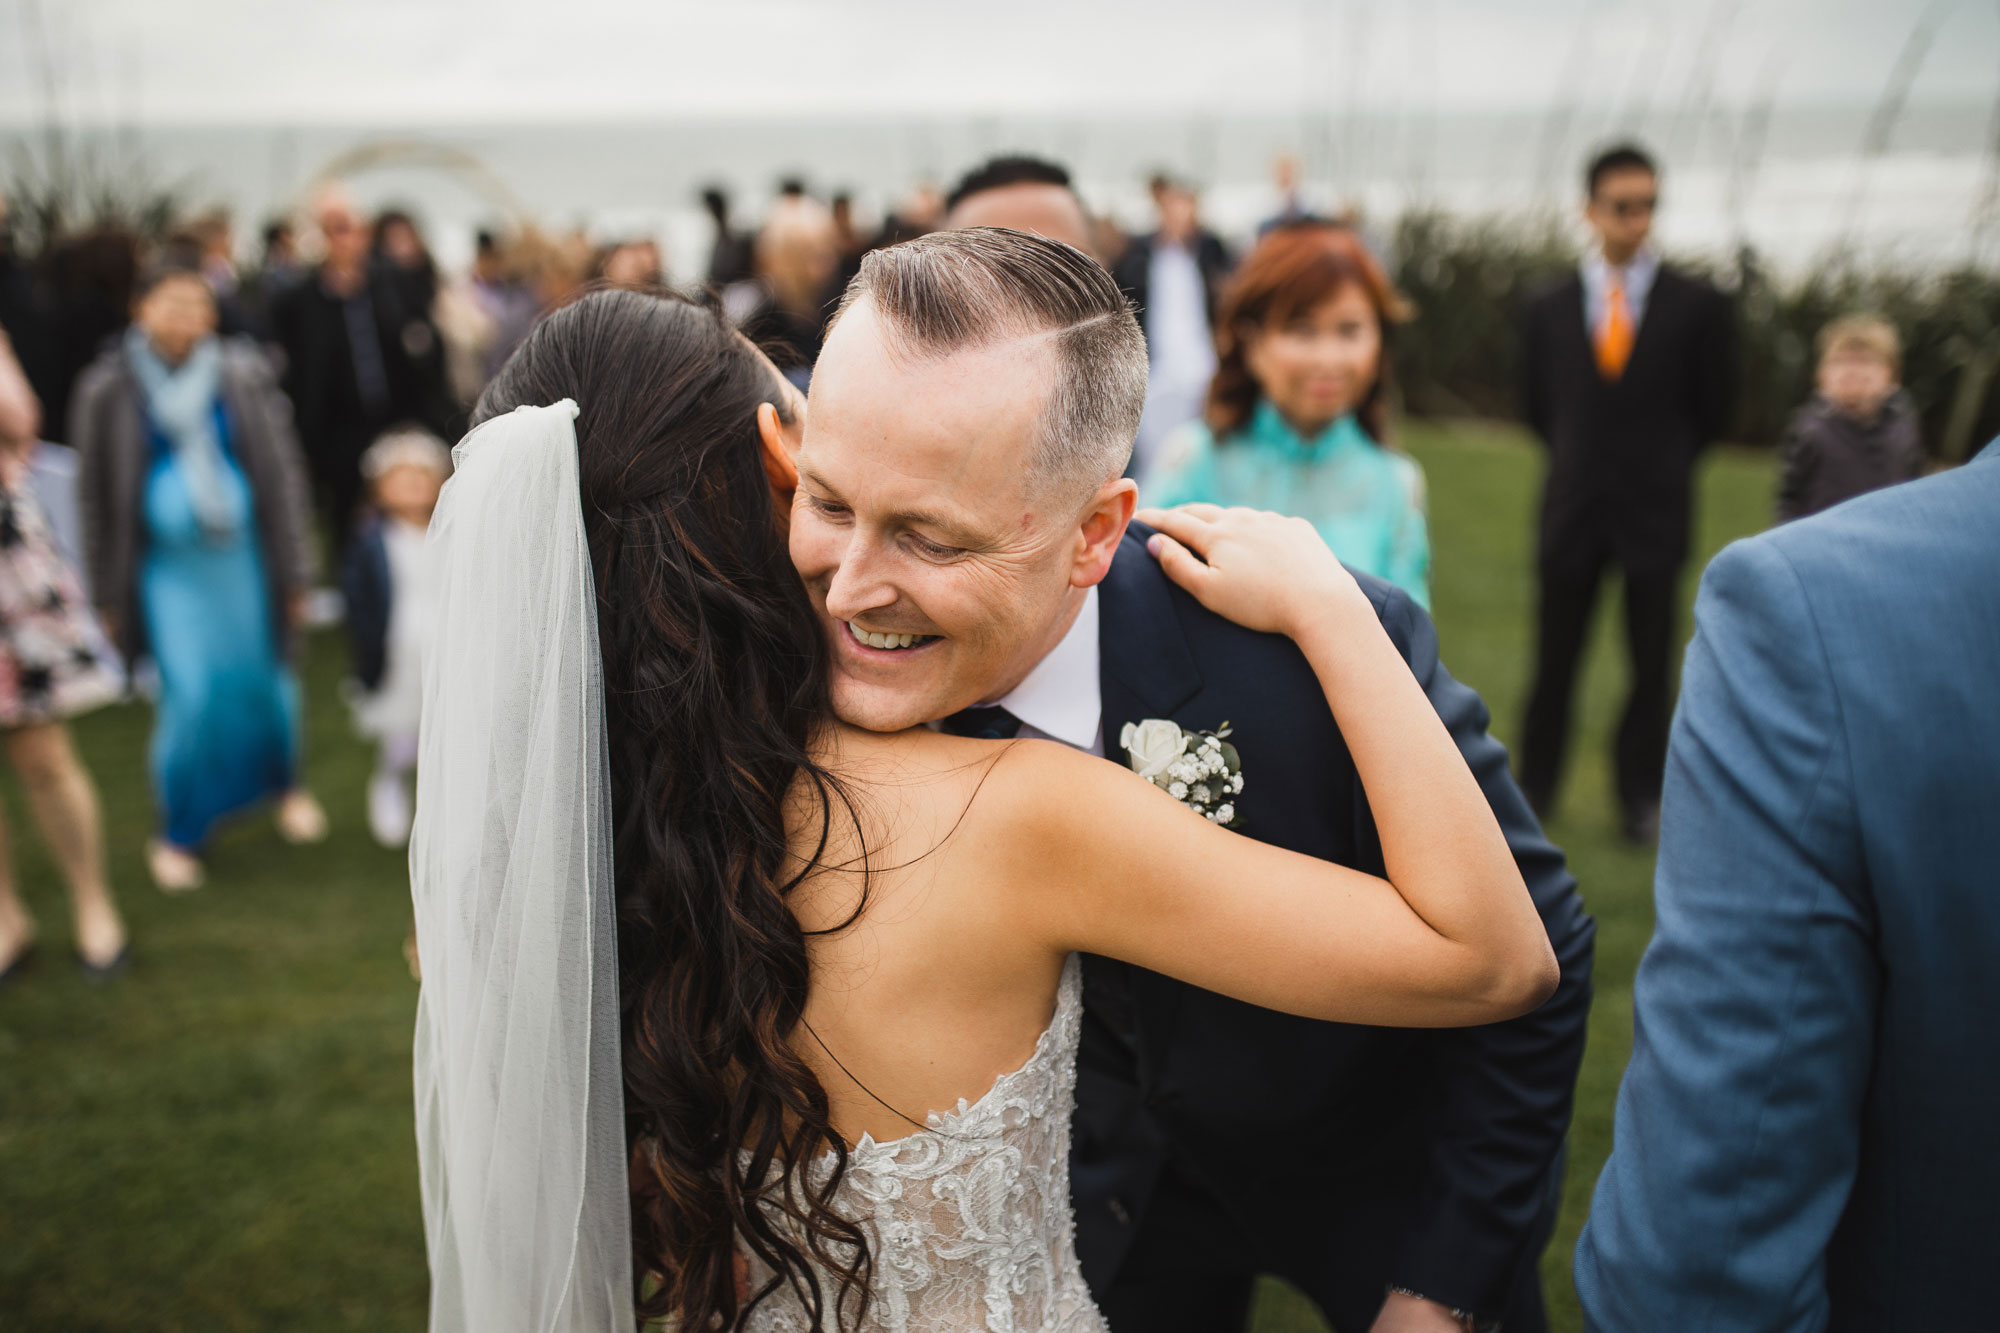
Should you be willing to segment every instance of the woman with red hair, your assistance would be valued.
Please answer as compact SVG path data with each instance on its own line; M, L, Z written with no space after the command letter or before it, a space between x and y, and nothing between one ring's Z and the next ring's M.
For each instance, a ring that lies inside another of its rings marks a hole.
M1342 562L1400 586L1428 610L1429 554L1423 473L1416 461L1389 446L1388 422L1391 376L1387 351L1388 332L1408 311L1381 268L1349 227L1305 221L1273 229L1251 252L1223 294L1216 330L1218 362L1203 421L1191 424L1168 442L1145 502L1164 506L1198 501L1278 511L1310 519Z

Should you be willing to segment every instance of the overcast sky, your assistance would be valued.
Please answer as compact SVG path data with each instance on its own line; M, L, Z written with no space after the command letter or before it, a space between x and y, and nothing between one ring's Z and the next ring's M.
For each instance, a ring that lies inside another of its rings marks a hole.
M1874 102L1919 18L1934 11L1943 17L1915 83L1917 101L1991 100L2000 81L2000 0L1200 0L1012 0L974 5L925 0L340 0L301 4L259 0L0 0L0 122L32 123L48 103L38 50L53 52L66 119L262 123L415 123L704 114L1007 114L1210 109L1235 112L1352 107L1476 109L1543 106L1572 86L1589 102L1669 106L1698 93L1704 69L1718 105L1742 104L1769 86L1778 105Z

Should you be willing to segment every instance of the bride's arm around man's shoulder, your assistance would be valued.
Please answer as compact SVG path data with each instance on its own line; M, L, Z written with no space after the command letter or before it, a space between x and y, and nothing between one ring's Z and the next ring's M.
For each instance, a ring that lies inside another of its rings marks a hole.
M1292 636L1318 678L1367 791L1381 839L1387 876L1373 875L1234 835L1134 772L1051 743L1020 742L995 769L985 797L1006 832L995 840L1022 929L1056 947L1118 958L1262 1006L1327 1020L1378 1025L1460 1027L1499 1021L1532 1010L1552 993L1559 975L1549 939L1501 829L1462 755L1365 595L1306 522L1267 514L1195 506L1148 516L1160 532L1149 545L1167 575L1211 610L1251 629Z

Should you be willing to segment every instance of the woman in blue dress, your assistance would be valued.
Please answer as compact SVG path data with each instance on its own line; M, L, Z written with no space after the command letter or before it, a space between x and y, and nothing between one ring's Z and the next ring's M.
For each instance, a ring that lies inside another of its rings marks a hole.
M151 657L159 678L158 714L149 758L163 827L148 849L149 867L161 889L194 889L203 881L201 851L219 820L274 798L281 832L295 843L324 838L326 817L300 781L300 693L289 659L311 570L304 469L289 407L258 349L216 339L214 298L197 270L170 267L148 276L126 337L87 372L77 391L72 428L80 454L82 503L93 597L127 658Z
M1304 221L1274 229L1251 251L1223 294L1217 321L1218 370L1212 382L1204 420L1185 426L1166 443L1143 502L1161 507L1196 501L1273 510L1309 519L1342 562L1396 584L1429 609L1429 557L1423 471L1413 459L1389 446L1390 371L1385 351L1387 330L1407 312L1381 268L1349 227Z

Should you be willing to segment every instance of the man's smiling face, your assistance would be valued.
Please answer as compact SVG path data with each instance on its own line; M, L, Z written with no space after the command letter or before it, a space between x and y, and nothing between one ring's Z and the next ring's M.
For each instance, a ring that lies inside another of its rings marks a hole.
M835 711L848 723L878 731L898 731L1007 694L1061 638L1093 576L1077 581L1083 535L1061 492L1037 484L1030 474L1055 364L1048 342L1026 337L932 358L911 352L865 298L847 310L830 333L814 373L799 464L800 481L791 527L791 554L829 633Z

